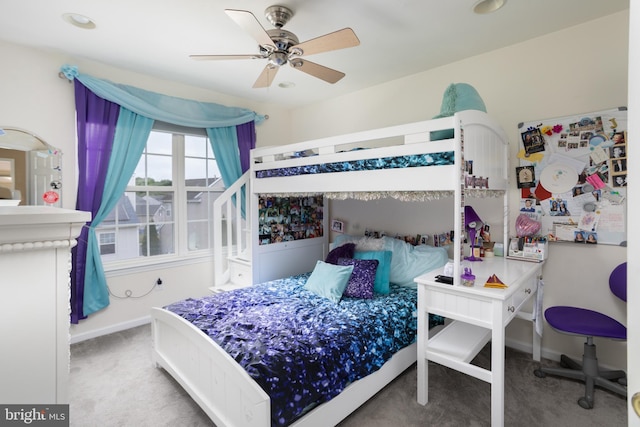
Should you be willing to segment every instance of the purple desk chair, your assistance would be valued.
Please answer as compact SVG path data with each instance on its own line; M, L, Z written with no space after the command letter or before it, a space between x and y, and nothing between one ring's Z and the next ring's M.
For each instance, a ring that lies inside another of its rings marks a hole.
M599 370L596 353L596 346L593 342L593 337L600 337L618 340L626 340L626 327L611 317L595 311L576 307L562 306L549 307L545 312L545 318L551 327L559 332L572 335L578 335L586 337L582 363L573 360L565 355L561 355L561 368L538 368L533 372L537 377L544 378L547 374L585 381L585 395L578 400L578 404L585 409L593 409L594 399L594 389L596 385L609 390L626 398L627 392L625 372L620 370L610 371ZM609 287L614 295L626 302L627 288L627 262L617 266L609 276Z

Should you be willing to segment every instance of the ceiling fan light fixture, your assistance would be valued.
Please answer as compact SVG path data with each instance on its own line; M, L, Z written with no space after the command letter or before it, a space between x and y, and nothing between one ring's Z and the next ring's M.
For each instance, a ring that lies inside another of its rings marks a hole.
M269 63L274 65L275 66L281 66L287 63L288 59L287 54L283 52L277 51L272 53L269 57Z
M482 0L474 5L473 11L478 14L486 14L491 13L496 11L504 6L507 0Z
M86 29L92 29L96 28L95 22L90 18L86 16L80 14L74 13L66 13L62 15L62 19L66 22L70 24L79 28Z

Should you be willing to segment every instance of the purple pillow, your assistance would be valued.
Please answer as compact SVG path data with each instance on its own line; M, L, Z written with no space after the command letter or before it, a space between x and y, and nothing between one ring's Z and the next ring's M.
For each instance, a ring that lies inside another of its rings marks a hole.
M337 265L339 258L353 258L355 252L355 248L356 244L354 243L347 243L342 245L335 248L329 252L324 262L332 264Z
M374 292L374 283L379 261L375 259L366 260L347 258L339 258L338 265L345 266L353 265L353 270L346 287L343 296L350 297L368 299L373 298Z

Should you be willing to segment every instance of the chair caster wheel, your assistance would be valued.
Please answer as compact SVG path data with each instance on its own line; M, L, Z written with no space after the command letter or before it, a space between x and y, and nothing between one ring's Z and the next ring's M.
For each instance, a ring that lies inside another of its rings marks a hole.
M545 378L547 374L540 369L535 369L534 371L534 375L539 378Z
M592 409L593 407L593 402L589 402L585 397L581 397L578 401L579 406L580 406L585 409Z

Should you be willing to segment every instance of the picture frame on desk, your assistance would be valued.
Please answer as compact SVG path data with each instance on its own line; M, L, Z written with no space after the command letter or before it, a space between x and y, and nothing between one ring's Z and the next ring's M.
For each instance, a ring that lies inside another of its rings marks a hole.
M526 237L514 237L510 239L508 250L507 258L512 259L533 262L542 262L546 260L548 256L548 243L546 239L542 239Z

